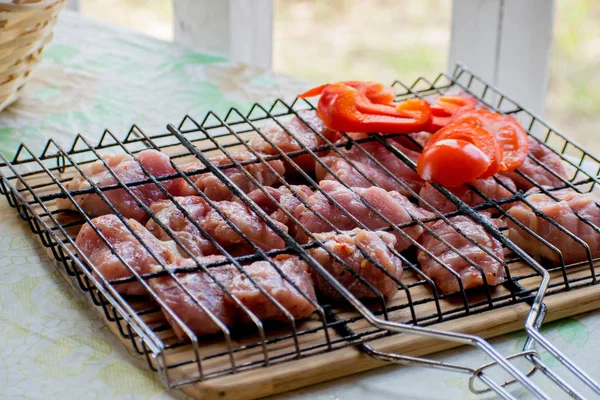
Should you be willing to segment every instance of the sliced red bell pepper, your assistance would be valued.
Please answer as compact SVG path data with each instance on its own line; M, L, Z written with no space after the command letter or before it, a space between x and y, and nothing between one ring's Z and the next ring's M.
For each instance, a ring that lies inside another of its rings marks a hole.
M372 103L390 105L395 99L395 90L391 87L386 87L382 84L368 81L344 81L339 83L355 88L366 96ZM319 95L328 84L324 84L311 89L308 91L298 96L298 97L303 98L313 97Z
M462 115L467 112L475 109L477 105L477 101L471 97L463 96L440 96L431 107L432 119L431 123L428 128L429 132L434 133Z
M373 82L353 81L344 81L343 83L356 89L365 94L370 101L377 104L388 104L392 103L395 99L396 93L394 87L387 87L380 83Z
M329 129L350 132L408 133L421 131L430 122L430 108L428 103L420 99L412 99L396 104L392 103L386 104L376 103L368 97L374 97L378 102L390 97L390 92L386 92L383 86L378 84L350 82L350 86L344 82L324 85L310 90L299 97L310 97L321 94L317 108L318 114Z
M485 110L476 110L464 114L455 121L456 124L461 124L481 127L490 132L495 136L503 155L500 165L500 171L514 170L521 166L528 154L529 148L529 142L527 134L518 122L514 118Z
M323 90L329 84L324 84L319 86L318 86L311 89L303 93L298 96L300 98L308 98L317 96L321 94Z

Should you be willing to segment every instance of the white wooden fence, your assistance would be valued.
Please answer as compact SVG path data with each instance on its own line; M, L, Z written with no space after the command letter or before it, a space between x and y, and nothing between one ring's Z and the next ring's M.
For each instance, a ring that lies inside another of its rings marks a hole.
M449 70L457 60L462 62L535 112L542 113L547 86L555 0L453 0ZM272 41L274 0L174 0L174 23L175 41L227 55L236 60L265 67L271 67L273 40ZM68 0L70 9L78 9L81 0Z

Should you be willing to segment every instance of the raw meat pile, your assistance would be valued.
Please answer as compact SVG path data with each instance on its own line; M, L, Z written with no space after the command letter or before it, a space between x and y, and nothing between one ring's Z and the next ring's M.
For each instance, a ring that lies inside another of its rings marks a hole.
M344 296L330 283L332 278L357 298L390 300L397 293L403 274L403 251L417 247L416 259L422 270L444 294L486 285L495 286L504 282L506 264L501 243L473 219L463 215L449 215L449 223L435 216L457 211L457 204L419 176L397 153L415 162L431 135L425 132L387 139L386 144L366 139L368 134L343 135L327 128L314 111L303 111L287 123L267 125L248 144L258 156L247 150L212 158L232 182L253 201L261 213L255 212L199 162L178 166L189 175L192 186L178 175L169 157L156 150L144 150L135 156L115 155L82 167L84 173L68 182L66 190L75 191L89 188L92 182L100 186L127 185L96 193L77 194L74 201L59 199L58 208L83 211L94 219L82 227L75 241L86 261L96 273L124 295L147 295L151 290L163 308L163 313L179 339L222 332L238 324L250 324L266 320L285 321L306 318L316 310L318 299L343 300ZM474 180L470 184L448 189L460 201L472 206L513 197L518 190L528 190L524 201L505 202L502 206L512 218L505 221L509 238L528 252L556 262L572 263L600 256L600 232L586 220L600 223L597 193L581 194L569 188L542 193L532 182L548 187L561 185L567 174L558 155L531 139L528 158L518 170ZM286 250L290 237L307 248L308 259ZM303 185L289 185L286 180L302 171L315 178ZM231 258L256 254L264 254L249 261L233 262ZM331 147L349 138L366 143ZM288 152L290 157L267 161L263 158ZM160 183L134 184L148 178L149 173ZM539 210L565 228L558 228L542 217ZM492 207L481 215L492 220L495 211ZM535 235L542 237L551 246L541 246ZM323 268L310 267L310 257ZM140 275L153 274L141 284ZM582 239L574 241L565 230ZM234 165L232 159L243 164L243 169ZM273 256L263 253L278 250Z

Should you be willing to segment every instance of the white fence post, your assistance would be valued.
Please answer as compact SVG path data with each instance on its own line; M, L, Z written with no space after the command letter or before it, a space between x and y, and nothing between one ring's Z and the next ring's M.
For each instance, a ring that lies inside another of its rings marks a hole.
M554 14L554 0L453 0L452 29L449 63L451 68L456 61L461 61L487 80L493 83L516 100L537 113L543 113L549 70L549 60L552 41L552 30Z
M203 49L227 55L235 60L264 67L270 68L272 60L273 0L174 0L174 13L175 41Z

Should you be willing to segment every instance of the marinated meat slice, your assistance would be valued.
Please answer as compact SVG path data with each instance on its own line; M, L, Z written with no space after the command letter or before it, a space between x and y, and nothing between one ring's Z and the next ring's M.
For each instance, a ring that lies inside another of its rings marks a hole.
M194 256L198 256L214 254L216 250L212 244L205 238L201 234L199 230L178 208L172 200L163 200L152 204L150 207L155 216L162 224L168 228L173 236ZM192 221L199 221L212 209L203 198L196 196L188 196L184 197L175 197L174 199L188 214ZM169 234L162 229L154 219L150 219L146 224L146 228L155 236L161 240L173 240Z
M103 160L119 179L126 184L149 179L140 166L144 167L152 176L159 177L177 173L172 166L168 156L156 150L144 150L137 155L135 159L126 154L104 156ZM124 217L142 221L147 218L147 214L139 204L123 188L103 191L106 197ZM83 173L95 184L102 187L118 184L117 180L105 166L102 161L99 160L81 167ZM76 201L87 214L94 216L104 215L113 213L108 204L97 195L89 193L74 196ZM166 195L153 183L130 187L133 194L139 198L142 203L148 206L156 201L166 199ZM185 189L185 181L181 178L159 182L171 195L180 195ZM89 189L91 184L82 176L80 175L75 177L64 186L70 191ZM57 199L57 207L61 209L75 209L75 205L68 199Z
M279 154L277 148L284 152L292 152L302 150L302 145L309 149L313 149L326 143L318 134L333 142L339 133L330 130L325 126L314 110L302 110L297 113L300 118L295 117L288 122L281 124L285 127L285 131L280 125L274 123L261 128L261 133L277 147L274 147L266 140L259 135L252 138L248 143L250 147L259 152L272 155ZM315 167L315 161L312 155L308 154L303 154L291 158L302 169L306 171L313 171ZM294 172L292 168L290 171Z
M575 213L587 220L597 227L600 227L600 196L599 192L579 193L568 188L550 192L560 201L556 201L542 193L531 193L525 198L533 207L553 220L569 232L582 240L589 246L592 257L600 257L600 235L593 226L581 220ZM534 210L524 203L518 203L509 209L509 214L522 224L556 247L561 252L565 263L573 263L587 260L587 252L584 246L575 240L567 233L554 226L551 222L536 214ZM545 245L509 219L507 220L509 238L529 254L537 255L554 262L560 262L560 256L549 247Z
M89 223L84 224L77 235L75 243L96 269L106 280L112 280L131 277L131 273L127 266L118 259L117 254L122 258L128 266L139 274L145 274L150 272L153 266L160 263L169 264L175 261L179 256L173 242L162 242L156 238L134 219L127 220L133 231L141 238L143 244L139 241L118 217L112 214L94 218L92 222L93 226L102 233L114 250L110 248ZM142 295L147 293L144 287L137 282L118 284L114 286L120 293L131 295ZM152 255L146 248L151 249Z
M210 274L221 284L225 291L207 274L202 271L176 274L180 283L191 295L187 294L170 276L159 277L152 280L152 287L166 304L190 329L195 335L209 335L223 331L195 301L198 301L227 327L231 327L237 322L250 323L251 319L233 300L232 295L251 312L261 320L288 320L269 298L259 291L257 284L271 296L296 319L302 319L313 313L315 309L311 302L316 302L314 287L308 271L308 266L297 257L282 255L271 260L294 284L298 289L284 279L272 265L265 261L259 261L243 267L245 274L240 273L238 269L230 265L217 266L209 268ZM182 328L164 308L163 313L179 339L184 340L188 337ZM225 260L223 256L199 257L199 262L205 265ZM181 259L173 267L193 267L197 264L191 259ZM248 276L252 277L256 285L249 280ZM301 294L299 290L308 297L310 301Z
M217 208L252 242L263 250L281 249L285 247L283 239L269 227L263 220L244 205L237 202L222 201L216 203ZM215 209L211 209L200 221L200 224L207 234L211 236L223 246L246 245L247 243L219 214ZM273 221L278 227L287 232L287 227L279 222Z
M502 264L466 238L470 238L496 256L500 260L504 260L502 245L481 226L466 216L457 216L449 219L463 234L462 235L445 221L439 220L431 224L431 229L439 237L455 247L457 251L453 250L441 241L428 232L423 235L420 241L423 247L440 260L445 266L440 265L436 260L420 249L417 258L423 272L433 280L442 292L449 293L460 291L459 280L449 271L452 270L459 274L464 288L468 289L484 285L483 273L475 265L483 271L488 285L495 286L504 282L504 270ZM461 255L467 258L471 263L465 259Z
M388 223L369 208L361 199L370 204L372 208L395 224L403 224L432 215L416 206L398 192L389 192L377 187L349 189L334 181L320 181L321 188L345 210L369 229L379 229L387 227ZM302 204L297 207L294 214L299 221L310 231L315 233L328 232L332 230L330 224L341 230L351 230L359 226L346 213L331 202L320 192L315 192L307 201L309 207ZM396 250L401 251L411 246L411 241L398 232L393 232L397 239ZM423 228L417 224L402 229L409 237L415 240L422 234ZM297 232L296 239L303 243L308 242L308 237L302 232ZM317 215L314 211L318 212L321 216Z
M489 198L493 200L500 200L511 197L516 191L515 183L509 178L498 174L496 177L482 178L468 183ZM420 203L422 207L427 207L426 203L443 213L451 212L456 210L456 206L440 192L427 182L419 194L421 198ZM475 191L466 185L456 188L446 188L467 204L471 206L475 206L484 203L485 199L477 194ZM495 178L502 182L506 187L499 183Z
M271 261L292 281L296 288L282 277L280 273L267 261L258 261L244 267L245 272L267 293L273 298L297 320L307 317L314 312L315 308L311 302L316 303L314 286L308 270L308 265L298 257L286 255L280 255ZM237 273L231 281L229 288L238 300L261 320L278 320L285 321L289 320L269 298L260 292L258 288L243 274ZM242 322L250 322L249 316L240 310L239 314ZM306 294L305 298L302 293Z
M196 335L208 335L222 332L221 328L213 320L208 313L199 306L196 301L200 303L216 318L226 327L232 327L236 319L236 309L225 299L227 295L215 281L216 279L225 289L229 287L234 275L237 271L231 266L210 268L210 273L215 279L202 271L176 274L179 284L170 276L164 276L150 280L153 289L157 295L182 322ZM163 314L179 340L186 340L188 336L182 327L170 313L163 308ZM198 262L206 265L224 260L223 256L199 257ZM196 262L191 259L181 259L172 267L196 267ZM160 271L161 267L155 267L153 271ZM191 295L187 294L181 286L185 288Z
M316 173L318 180L337 180L336 177L350 186L368 188L373 186L370 180L383 189L389 191L397 191L406 196L411 196L410 191L403 185L394 179L395 178L404 183L417 194L422 187L424 182L414 170L397 156L378 142L368 142L354 145L349 151L343 148L338 149L342 156L333 151L320 158L330 171L317 162ZM388 143L403 153L409 158L416 162L420 153L408 149L395 141L389 139ZM374 158L369 158L359 147L359 146ZM378 161L389 171L389 173L379 166Z
M283 175L285 171L284 163L280 160L272 160L265 163L248 151L240 152L230 153L231 157L239 162L244 163L243 168L250 173L260 185L268 186L272 185L278 181L278 175ZM197 176L190 177L198 189L206 194L206 196L212 200L232 200L233 194L221 180L212 173L208 172ZM246 175L240 168L234 167L231 167L221 170L242 192L248 193L257 188L256 185ZM224 166L233 164L233 162L227 155L222 155L213 157L209 160L217 166ZM181 169L186 172L200 170L205 168L204 164L197 162L183 165ZM197 193L193 188L188 185L185 195L196 195ZM273 171L266 165L267 163L273 170Z
M295 209L302 203L300 199L306 200L313 195L313 191L308 186L302 185L290 185L291 190L284 186L278 188L268 187L263 188L274 198L275 202L268 198L262 190L258 189L248 194L251 199L275 220L287 226L290 234L294 237L297 227L293 220L287 216L283 209L293 215Z
M177 203L187 211L191 219L204 229L209 236L235 256L247 254L252 251L251 247L234 229L228 222L219 215L218 209L245 235L258 246L264 250L279 249L284 247L283 239L270 229L265 222L244 205L239 202L227 201L220 201L214 202L214 208L199 196L186 196L173 198ZM182 242L193 255L208 255L213 254L217 251L212 244L190 220L183 215L172 201L167 200L155 203L152 207L156 217L163 224L168 227L173 235ZM171 237L152 219L146 224L149 230L160 239L166 240ZM273 221L280 228L287 232L287 227L279 222Z
M567 178L566 172L563 164L561 158L545 146L541 144L533 138L529 137L529 155L518 169L522 173L531 179L539 185L544 186L557 186L565 183L559 177ZM527 190L535 186L525 178L516 172L512 171L510 172L502 172L502 174L507 176L513 180L518 189ZM553 171L558 177L550 172L531 157L533 157Z
M387 299L393 298L398 289L398 284L393 278L401 280L403 269L401 260L389 250L396 245L396 238L391 233L379 231L375 232L356 229L350 232L341 234L333 232L318 234L314 235L324 246L309 250L310 254L336 279L353 294L359 298L377 298L379 293ZM312 270L312 274L317 290L327 297L338 299L342 298L341 294L337 291L316 271ZM341 259L343 263L375 288L375 292L331 256L326 249Z

